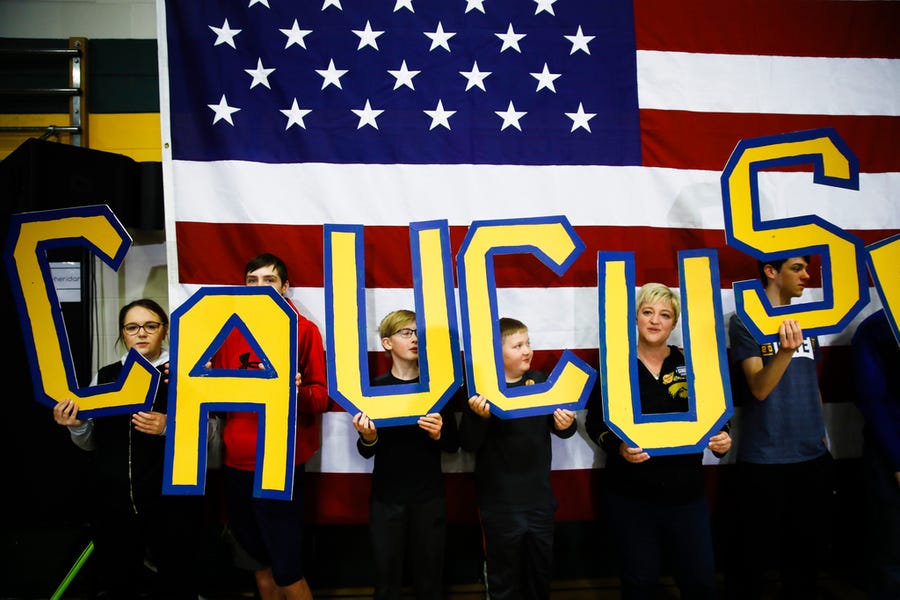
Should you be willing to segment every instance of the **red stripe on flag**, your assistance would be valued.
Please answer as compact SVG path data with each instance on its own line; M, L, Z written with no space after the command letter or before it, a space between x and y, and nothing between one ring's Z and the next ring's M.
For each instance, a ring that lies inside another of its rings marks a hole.
M823 403L837 403L851 401L855 393L852 388L852 383L846 372L846 366L849 362L850 345L832 345L820 347L822 356L818 364L820 376ZM535 351L531 368L550 373L562 357L564 349L543 349ZM368 352L370 378L386 372L390 369L391 363L385 352ZM599 348L579 348L569 350L589 365L595 368L599 367ZM462 389L449 400L456 411L464 410L467 394L466 389ZM344 410L333 402L333 410L338 411Z
M571 521L594 520L602 517L599 509L602 477L602 471L595 469L576 469L574 470L555 470L551 472L551 482L554 492L559 504L555 517L557 521ZM602 452L597 448L594 452Z
M371 489L371 475L364 473L320 473L308 472L306 476L304 491L305 508L307 521L319 524L354 524L367 523L369 518L369 509L368 505Z
M858 158L860 173L900 172L900 153L896 152L897 142L900 137L900 118L883 116L853 116L726 113L706 113L645 109L640 111L643 166L685 169L722 170L740 140L789 132L828 127L834 128Z
M308 473L305 494L307 519L318 524L368 524L371 487L371 474L323 473ZM600 489L597 484L602 476L601 471L594 469L551 471L551 482L559 503L556 519L562 521L592 520L600 517L596 501ZM477 523L477 507L473 475L469 473L445 473L448 521L452 523Z
M308 473L304 497L308 522L323 525L356 525L368 523L371 476L367 474ZM551 472L551 483L559 505L554 518L558 521L604 521L606 516L602 506L605 473L604 469L577 469ZM448 522L452 524L478 523L477 503L473 475L469 473L445 473ZM711 511L715 512L720 502L722 477L728 475L723 471L729 469L730 465L705 465L706 492ZM602 451L597 447L596 452L602 456Z
M369 518L369 503L371 491L371 474L325 473L308 473L305 494L307 519L318 524L356 524L367 523ZM448 521L458 523L468 523L478 521L475 500L474 481L471 473L449 473L444 475L447 492Z
M876 58L900 58L900 37L896 28L900 20L900 2L847 2L811 0L744 0L723 2L719 0L690 0L675 2L668 0L642 0L634 4L637 49L703 53Z
M178 275L180 283L206 285L243 285L245 281L243 269L249 259L259 254L269 252L277 255L288 263L290 283L294 286L310 286L321 287L323 283L323 226L271 224L188 222L181 221L175 223L178 252Z
M634 251L637 282L657 281L672 286L678 285L677 266L677 250L700 249L717 249L722 287L727 289L735 281L756 277L755 261L743 253L725 245L724 232L720 230L602 226L574 226L587 248L562 277L558 277L531 255L501 255L494 258L497 287L597 287L596 255L598 251ZM293 225L177 222L176 231L179 254L179 281L184 284L207 285L243 285L243 266L249 258L263 252L271 252L282 257L288 265L291 285L297 287L323 287L323 227L319 225ZM408 226L367 226L365 231L366 286L370 288L411 288L412 270L408 243L397 241L409 239ZM900 230L884 230L852 231L867 244L889 238ZM454 262L468 228L451 226L451 248ZM811 272L816 273L818 264L814 264Z
M321 473L308 473L305 493L307 520L319 524L368 524L371 486L371 474ZM592 521L605 519L601 506L604 473L603 469L552 470L550 477L554 492L559 504L555 517L557 521ZM478 519L473 473L445 473L448 523L476 523ZM712 506L716 505L716 485L719 466L706 466L707 490ZM603 454L599 447L596 452Z

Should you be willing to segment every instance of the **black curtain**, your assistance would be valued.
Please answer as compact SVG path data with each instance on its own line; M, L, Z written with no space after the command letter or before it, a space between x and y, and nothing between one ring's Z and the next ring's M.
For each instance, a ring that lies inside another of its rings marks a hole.
M164 228L161 163L139 163L125 156L38 139L28 139L0 163L0 197L4 206L2 228L4 239L8 236L10 216L17 213L102 204L108 205L125 227L134 230L160 230ZM11 463L12 478L7 481L7 500L15 505L10 513L23 528L30 523L52 525L47 518L81 520L84 514L84 454L69 441L67 431L54 423L49 408L35 401L19 319L11 292L8 273L0 277L0 291L8 343L6 372L10 375L8 392L4 394L3 414L7 416L2 455ZM82 273L81 302L62 302L62 308L79 384L87 385L91 379L93 287L93 261L87 249L55 249L49 260L79 262Z

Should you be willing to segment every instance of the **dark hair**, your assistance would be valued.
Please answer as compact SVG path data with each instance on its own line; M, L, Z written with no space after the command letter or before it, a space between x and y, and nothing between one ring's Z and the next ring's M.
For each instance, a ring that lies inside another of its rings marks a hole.
M169 324L169 319L165 310L154 300L147 298L142 298L133 301L125 305L120 309L118 317L118 327L119 333L117 342L122 341L122 329L125 324L125 317L130 310L135 307L141 307L154 313L157 315L164 327L168 328Z
M284 284L289 281L288 270L286 264L276 255L269 253L263 253L250 260L245 267L244 276L260 268L268 266L272 266Z
M758 272L760 279L764 286L768 283L768 279L765 272L765 266L770 265L777 271L780 271L784 263L792 257L789 257L781 259L763 261L758 259L757 264ZM811 260L811 255L803 255L802 258L809 264Z

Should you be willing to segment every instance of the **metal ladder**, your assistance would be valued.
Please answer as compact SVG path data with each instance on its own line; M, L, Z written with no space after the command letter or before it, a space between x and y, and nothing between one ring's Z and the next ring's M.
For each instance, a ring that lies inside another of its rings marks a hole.
M26 133L31 132L42 132L41 140L64 133L71 134L71 145L88 147L86 76L86 62L87 39L82 37L71 37L67 48L0 48L0 58L9 57L33 57L37 56L58 57L66 59L68 71L69 87L0 88L0 95L15 96L22 98L44 96L69 96L69 123L65 125L59 124L40 124L20 126L8 126L0 127L0 132Z

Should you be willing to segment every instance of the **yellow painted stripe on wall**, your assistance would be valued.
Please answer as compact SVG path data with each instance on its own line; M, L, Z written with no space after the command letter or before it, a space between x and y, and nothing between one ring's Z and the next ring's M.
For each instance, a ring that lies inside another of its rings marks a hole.
M133 114L90 114L89 146L94 149L126 155L140 162L161 161L161 133L159 113L137 113Z
M57 126L67 126L69 122L69 114L0 114L0 127L27 127L38 126L43 127L52 125ZM42 132L14 132L0 131L0 159L4 159L26 140L32 137L40 137ZM54 136L48 139L65 143L71 143L70 135L63 133L58 138Z
M89 148L125 155L139 162L161 162L160 113L115 114L95 114L89 115L88 130ZM33 115L21 114L0 114L0 127L50 126L64 126L69 124L69 114L37 114ZM0 160L6 157L30 137L41 137L41 132L0 132ZM71 143L71 134L62 133L49 139L63 143Z

